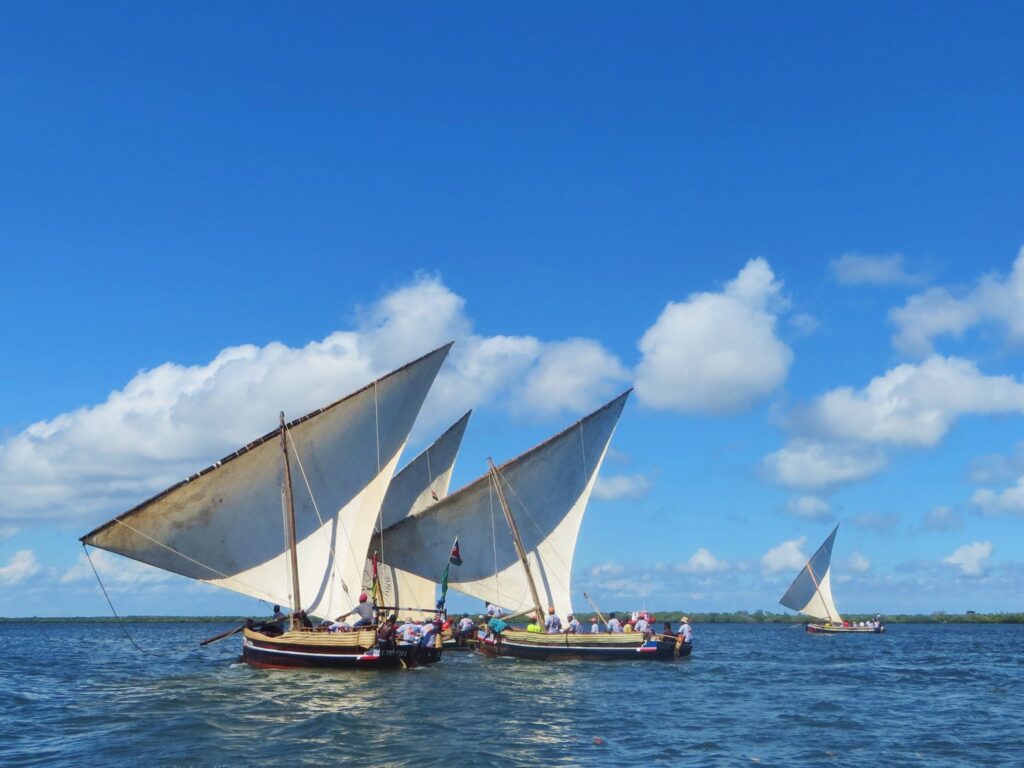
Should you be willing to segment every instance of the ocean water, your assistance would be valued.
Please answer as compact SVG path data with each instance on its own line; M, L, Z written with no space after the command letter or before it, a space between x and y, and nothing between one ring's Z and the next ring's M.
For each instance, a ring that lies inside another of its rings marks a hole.
M713 766L1024 766L1024 626L966 625L893 625L886 636L815 637L782 625L697 625L693 657L676 662L548 663L485 659L469 653L447 653L441 665L421 670L353 673L260 671L236 662L241 642L237 636L201 650L197 641L228 627L214 624L130 624L128 630L147 654L129 646L116 624L0 624L4 652L0 665L6 695L0 697L0 766L136 766L332 765L336 764L441 766L676 765Z

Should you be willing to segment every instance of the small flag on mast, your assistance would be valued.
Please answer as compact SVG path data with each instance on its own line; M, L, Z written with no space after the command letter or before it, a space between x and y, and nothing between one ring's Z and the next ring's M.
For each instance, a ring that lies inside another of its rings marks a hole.
M456 537L450 556L449 561L452 564L459 566L463 563L460 555L458 537Z
M445 604L448 587L449 568L452 564L459 566L463 563L459 550L458 537L456 537L447 563L441 579L441 595L436 605L438 610L442 610Z

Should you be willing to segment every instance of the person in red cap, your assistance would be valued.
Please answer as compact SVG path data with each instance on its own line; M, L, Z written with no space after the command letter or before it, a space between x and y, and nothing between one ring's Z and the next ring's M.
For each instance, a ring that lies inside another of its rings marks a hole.
M364 592L359 594L359 603L350 611L336 618L336 622L340 622L345 618L353 614L358 614L359 618L352 624L352 628L356 628L366 626L371 626L374 622L375 606L369 602L367 594Z

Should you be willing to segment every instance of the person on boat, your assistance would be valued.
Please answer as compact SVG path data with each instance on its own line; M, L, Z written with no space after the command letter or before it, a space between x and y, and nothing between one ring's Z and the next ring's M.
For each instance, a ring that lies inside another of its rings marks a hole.
M458 623L458 629L463 636L468 635L472 630L474 626L474 621L468 616L470 615L464 613Z
M396 633L400 638L402 643L409 644L416 644L419 634L419 629L411 618L407 618L403 624L397 628Z
M541 625L539 616L533 616L530 622L527 627L527 632L539 633L543 633L543 629Z
M571 612L567 617L567 625L563 632L566 634L575 634L582 633L582 625Z
M391 613L379 626L377 632L377 641L378 647L385 649L389 649L394 647L396 643L397 625L396 627L397 618L397 614Z
M548 606L548 616L545 623L545 628L548 634L556 634L561 632L562 624L559 616L557 615L553 606Z
M645 616L641 615L637 620L634 626L634 630L639 633L647 633L649 627L649 623Z
M508 627L508 625L502 618L492 617L487 621L486 626L489 635L494 636L498 635Z
M634 630L634 625L631 619L625 622L622 627L622 631L625 633L632 633Z
M287 616L281 611L280 605L273 605L273 616L266 626L272 625L276 625L278 629L283 631Z
M368 595L363 591L359 596L359 602L353 609L348 612L337 617L335 621L340 622L345 618L356 613L359 617L352 625L353 629L365 626L371 626L374 622L375 607L372 603L368 601Z
M693 633L692 627L689 622L690 622L689 617L684 615L680 618L681 624L678 634L682 635L684 642L689 643L692 641Z
M495 617L500 618L503 614L501 608L494 604L487 604L487 608L486 612L489 617Z
M590 632L592 634L597 634L600 632L600 628L597 617L593 616L590 621L591 621L591 625Z
M663 622L662 634L668 637L674 637L675 634L672 629L670 622L665 621L667 622Z
M420 638L419 645L425 647L433 647L435 644L435 639L441 631L441 623L439 619L434 620L423 625Z
M293 621L303 628L311 629L313 625L305 610L300 610L293 613Z
M621 623L614 612L609 614L608 625L608 631L614 633L620 633L624 631Z

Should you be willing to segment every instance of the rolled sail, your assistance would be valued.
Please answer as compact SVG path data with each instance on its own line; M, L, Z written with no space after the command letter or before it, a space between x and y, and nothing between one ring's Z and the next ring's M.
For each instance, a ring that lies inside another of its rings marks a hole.
M783 606L813 617L838 623L843 621L834 604L830 587L830 566L833 544L838 528L838 523L829 536L804 567L780 601Z
M387 488L415 419L449 349L450 343L374 382L358 392L286 425L297 531L297 557L302 608L318 615L333 616L348 610L357 601L367 549ZM82 537L83 542L172 572L281 605L291 605L290 562L285 544L282 509L283 460L278 431L274 431Z
M392 479L383 503L381 513L382 523L385 528L412 514L418 513L448 495L454 465L470 415L470 410L433 443L408 464ZM388 564L385 559L388 554L386 540L375 534L371 543L371 550L377 552L380 559L378 574L385 605L432 609L435 601L436 582L431 579L426 579ZM368 560L363 584L371 583L372 577Z
M541 599L554 606L563 618L571 609L571 568L582 517L600 467L629 393L625 393L554 437L499 467L506 497L518 527ZM439 577L447 563L453 538L459 537L462 565L450 568L449 586L471 596L517 611L533 608L529 586L506 523L489 473L428 508L401 521L384 530L387 562L430 581Z

